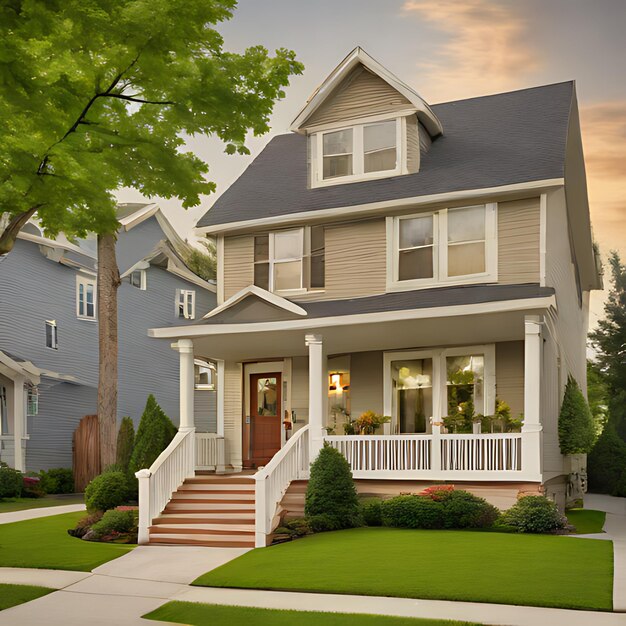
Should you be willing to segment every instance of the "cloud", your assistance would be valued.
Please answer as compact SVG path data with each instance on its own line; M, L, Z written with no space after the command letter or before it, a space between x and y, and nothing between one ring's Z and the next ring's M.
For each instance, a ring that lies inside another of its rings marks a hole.
M430 23L438 30L447 34L448 38L435 53L434 60L418 64L422 73L420 83L430 102L437 102L516 89L526 85L528 77L540 67L540 57L529 43L529 31L526 20L513 7L487 0L406 0L402 11Z

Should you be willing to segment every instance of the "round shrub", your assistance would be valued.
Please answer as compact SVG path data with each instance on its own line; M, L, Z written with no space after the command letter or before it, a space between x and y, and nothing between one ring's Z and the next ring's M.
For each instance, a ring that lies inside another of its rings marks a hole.
M91 526L91 529L99 538L114 533L129 533L135 531L137 526L133 510L109 510L104 513L102 518Z
M363 521L367 526L382 526L382 500L379 498L367 498L360 501L361 513Z
M0 466L0 499L5 498L12 498L21 496L23 485L23 477L21 472L9 467L5 463Z
M503 521L507 524L516 528L518 532L529 533L547 533L564 528L566 524L566 520L559 512L556 503L543 496L524 496L504 514Z
M101 474L93 479L87 486L85 492L85 500L88 511L106 511L114 508L124 503L127 498L127 479L124 473L119 471L114 471Z
M326 515L332 520L333 530L358 526L361 522L358 499L349 464L340 452L330 446L325 445L312 465L305 500L305 514L307 518L311 518L322 515Z
M67 494L74 493L74 484L73 473L70 468L54 468L49 470L40 472L40 486L43 491L48 494Z
M401 495L382 502L381 509L383 523L387 526L406 528L437 529L443 527L444 515L443 504L428 497L413 495Z
M499 510L485 500L466 491L460 490L440 492L441 496L439 499L443 506L443 522L444 528L451 529L478 528L484 528L491 527L500 515Z

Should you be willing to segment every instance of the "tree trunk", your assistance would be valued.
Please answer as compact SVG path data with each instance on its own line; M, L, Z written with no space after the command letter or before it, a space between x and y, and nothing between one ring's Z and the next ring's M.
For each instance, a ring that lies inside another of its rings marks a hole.
M98 235L98 264L97 297L99 341L98 417L100 441L100 462L102 470L116 461L117 405L118 389L118 323L117 290L120 284L120 277L116 259L115 248L116 239L114 234Z

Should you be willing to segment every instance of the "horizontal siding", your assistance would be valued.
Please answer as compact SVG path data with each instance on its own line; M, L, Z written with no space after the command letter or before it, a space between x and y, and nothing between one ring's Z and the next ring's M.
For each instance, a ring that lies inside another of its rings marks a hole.
M217 433L217 394L215 390L195 390L194 395L194 423L198 432Z
M226 443L226 463L236 467L242 467L242 373L240 364L233 362L226 362L224 369L224 432Z
M524 411L524 341L519 341L496 343L496 396L510 405L512 417L516 417Z
M415 173L419 171L420 163L420 139L419 134L423 128L419 128L416 115L406 117L406 135L407 157L407 168L409 173Z
M366 411L370 410L380 414L384 414L383 403L383 357L381 351L352 353L350 357L350 399L352 416L357 417Z
M254 283L254 236L248 235L239 237L225 237L224 242L224 299L227 299L242 289Z
M400 111L410 106L410 102L402 95L382 79L366 70L361 66L353 71L335 90L325 102L306 120L304 127L340 122L375 114Z
M540 205L539 198L533 198L499 203L498 208L498 278L500 283L509 284L538 283L540 279Z

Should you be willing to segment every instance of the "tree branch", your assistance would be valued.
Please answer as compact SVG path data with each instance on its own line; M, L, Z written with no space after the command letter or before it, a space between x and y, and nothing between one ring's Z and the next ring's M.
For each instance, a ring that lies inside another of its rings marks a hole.
M116 98L138 103L160 105L173 105L177 103L170 101L157 101L141 99L134 96L129 96L121 94L104 93L99 95L103 97L107 97Z
M34 214L38 209L45 205L42 203L33 206L26 211L13 217L5 229L0 235L0 255L8 254L13 249L18 233L26 223Z

